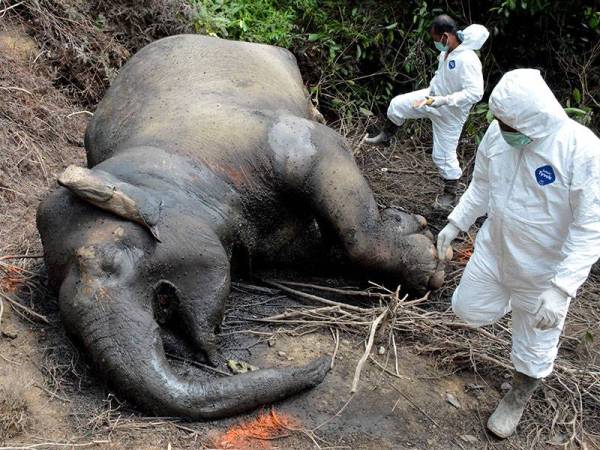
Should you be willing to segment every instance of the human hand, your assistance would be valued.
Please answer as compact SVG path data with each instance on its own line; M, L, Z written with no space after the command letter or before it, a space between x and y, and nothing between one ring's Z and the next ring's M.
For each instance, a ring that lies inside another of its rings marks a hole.
M568 301L569 296L565 292L554 286L544 291L539 297L538 302L539 306L534 319L534 327L541 330L546 330L557 327L566 314Z
M431 105L433 101L433 98L431 97L427 97L414 101L412 104L413 108L417 109L422 108L422 107L427 105Z
M448 253L451 248L451 244L461 230L457 226L450 222L439 232L437 239L437 248L438 256L439 260L445 260Z
M427 97L428 102L427 105L436 108L448 104L448 100L447 97L443 96L434 96L432 97Z

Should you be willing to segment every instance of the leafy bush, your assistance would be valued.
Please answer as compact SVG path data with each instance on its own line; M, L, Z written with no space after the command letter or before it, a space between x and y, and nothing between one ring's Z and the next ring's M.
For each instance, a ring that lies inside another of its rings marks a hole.
M196 11L194 22L196 32L213 36L277 45L283 47L291 47L294 36L294 24L296 20L296 10L285 2L279 2L268 0L240 0L236 1L220 0L190 0Z
M327 116L345 118L384 112L392 96L426 86L433 73L437 54L428 35L428 30L433 16L445 12L456 18L459 24L482 23L491 30L491 37L481 52L488 93L504 72L519 67L536 67L540 69L561 100L577 118L596 125L599 120L591 114L600 107L600 66L597 62L600 55L600 12L593 0L576 0L569 2L542 0L489 0L478 2L423 0L342 1L337 0L188 0L193 8L194 25L197 32L228 38L277 45L288 48L296 55L305 80L315 100ZM482 116L474 110L474 116Z

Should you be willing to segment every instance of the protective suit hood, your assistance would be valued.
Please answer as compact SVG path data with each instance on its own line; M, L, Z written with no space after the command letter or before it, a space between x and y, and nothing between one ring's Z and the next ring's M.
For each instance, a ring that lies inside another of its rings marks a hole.
M473 50L479 50L487 40L489 36L489 31L482 25L477 24L473 24L461 31L459 31L459 37L461 40L461 44L455 51L461 48Z
M506 73L492 91L489 101L489 107L494 116L511 127L533 139L540 139L555 133L568 117L537 69L518 69Z

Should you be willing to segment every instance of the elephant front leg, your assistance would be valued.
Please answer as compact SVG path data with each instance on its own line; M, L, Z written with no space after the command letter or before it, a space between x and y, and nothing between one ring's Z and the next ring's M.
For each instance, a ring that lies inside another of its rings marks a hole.
M118 391L150 413L162 416L177 416L188 417L194 420L215 419L244 412L262 405L268 404L317 385L323 380L330 366L329 358L322 358L304 366L277 370L265 369L245 374L205 381L179 375L170 365L164 354L163 342L147 294L140 286L145 285L146 276L137 270L144 257L144 252L136 248L112 243L99 243L79 248L70 263L60 289L59 300L62 318L69 332L81 342L104 376ZM189 320L192 328L203 323L197 310ZM199 305L190 303L192 309L199 309Z
M205 243L201 258L186 258L189 262L173 271L162 273L163 278L158 282L155 288L155 311L160 309L162 304L169 304L174 302L175 306L170 308L175 320L175 326L182 329L195 350L203 352L209 362L216 366L219 360L215 333L222 321L226 302L230 291L230 270L229 263L225 250L217 240L210 243ZM176 260L170 266L175 266Z
M438 270L438 260L431 233L427 232L425 218L387 209L381 215L371 190L356 164L343 138L329 128L313 123L308 124L300 119L286 118L272 128L270 141L275 154L274 164L280 173L281 180L309 201L313 207L320 223L336 233L352 263L370 272L401 281L403 286L419 292L440 287L444 274Z

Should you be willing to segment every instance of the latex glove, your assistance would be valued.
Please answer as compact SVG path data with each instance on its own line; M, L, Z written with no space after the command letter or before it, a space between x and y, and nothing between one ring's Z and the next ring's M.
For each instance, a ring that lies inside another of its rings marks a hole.
M431 97L427 97L428 101L430 98L431 102L426 103L430 106L433 107L438 107L443 106L448 104L448 100L447 97L443 96L435 96Z
M425 106L431 105L433 101L433 98L428 96L424 98L417 100L412 103L412 107L416 109L419 109Z
M460 230L457 226L450 222L439 232L437 239L437 247L438 257L440 260L444 260L453 240L455 240Z
M534 319L534 327L543 330L547 330L556 327L564 317L566 314L566 307L569 297L565 292L554 286L542 292L538 299L538 309Z

